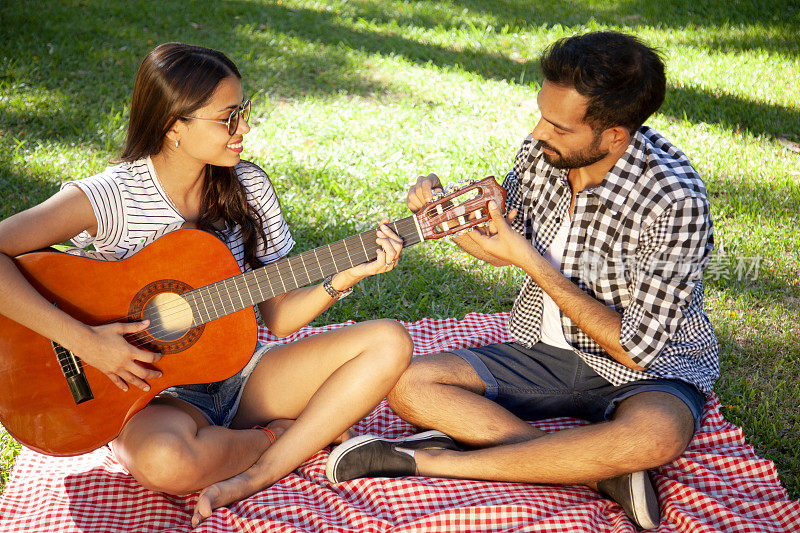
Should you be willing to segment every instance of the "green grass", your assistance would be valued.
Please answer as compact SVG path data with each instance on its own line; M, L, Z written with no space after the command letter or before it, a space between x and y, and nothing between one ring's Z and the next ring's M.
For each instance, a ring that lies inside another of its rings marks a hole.
M800 8L795 1L650 0L602 1L336 1L302 0L193 2L167 0L157 3L116 1L112 7L86 1L2 3L0 15L0 219L33 205L55 192L60 181L96 174L119 152L133 79L141 58L157 43L178 40L223 49L244 72L246 90L255 93L255 127L246 140L246 155L271 173L301 251L350 234L386 216L404 217L403 191L418 174L436 171L445 181L505 174L519 144L538 118L534 98L542 80L535 61L542 48L556 38L592 29L614 28L634 33L663 49L669 76L667 101L650 123L685 151L705 178L712 200L717 242L717 265L707 277L707 309L720 338L722 377L716 386L726 418L742 427L759 454L774 461L793 500L800 497L800 157L779 145L777 136L800 142ZM433 242L409 249L394 273L361 283L356 293L320 318L317 323L390 316L406 320L508 310L521 278L516 271L484 267L447 243ZM0 490L19 449L3 431Z

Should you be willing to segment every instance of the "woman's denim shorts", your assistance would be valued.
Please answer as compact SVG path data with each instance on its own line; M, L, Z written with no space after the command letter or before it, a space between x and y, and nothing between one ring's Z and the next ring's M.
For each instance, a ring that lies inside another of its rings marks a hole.
M228 427L236 415L244 388L250 376L263 355L276 344L272 343L265 343L258 341L255 351L248 363L243 369L233 376L224 380L212 383L174 386L164 390L159 394L171 396L186 402L200 410L212 425Z

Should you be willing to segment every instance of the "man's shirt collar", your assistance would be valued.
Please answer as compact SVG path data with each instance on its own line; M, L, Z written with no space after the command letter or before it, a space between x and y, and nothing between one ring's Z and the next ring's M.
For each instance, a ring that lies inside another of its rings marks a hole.
M613 212L619 213L622 209L642 172L644 160L644 146L641 129L634 134L625 152L606 175L602 183L585 191L593 194Z

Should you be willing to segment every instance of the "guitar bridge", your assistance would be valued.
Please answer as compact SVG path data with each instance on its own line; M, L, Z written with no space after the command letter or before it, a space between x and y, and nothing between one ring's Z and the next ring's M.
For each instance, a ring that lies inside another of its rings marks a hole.
M93 399L93 394L84 373L81 361L72 354L69 350L57 343L51 340L52 347L56 355L61 369L66 379L70 391L76 404L79 404L89 400Z

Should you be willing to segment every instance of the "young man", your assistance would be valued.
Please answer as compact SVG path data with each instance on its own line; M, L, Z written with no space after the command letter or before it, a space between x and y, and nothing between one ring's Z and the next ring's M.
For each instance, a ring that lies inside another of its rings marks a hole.
M680 456L700 424L705 398L718 374L718 344L702 307L704 270L709 263L713 242L709 202L704 184L683 153L643 123L663 102L666 84L663 63L654 51L633 37L613 32L597 32L557 41L540 58L545 80L537 98L542 118L522 145L503 185L508 193L509 216L504 219L497 206L490 206L492 221L486 229L471 231L455 240L465 251L496 266L513 265L528 274L508 320L514 342L417 357L389 395L389 404L401 417L420 427L441 430L467 449L463 452L438 431L394 442L365 435L344 443L332 453L326 473L334 482L365 476L419 475L533 483L585 483L617 501L641 528L656 528L660 519L656 493L647 471ZM524 421L560 416L579 417L593 423L547 435ZM408 207L416 212L441 184L434 174L420 178L408 194Z

